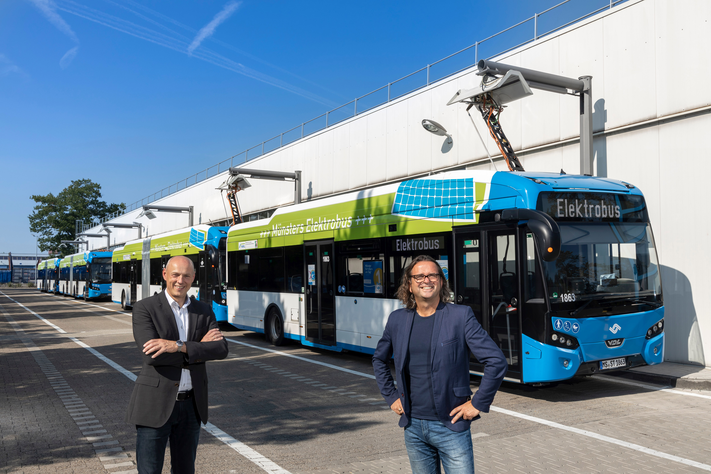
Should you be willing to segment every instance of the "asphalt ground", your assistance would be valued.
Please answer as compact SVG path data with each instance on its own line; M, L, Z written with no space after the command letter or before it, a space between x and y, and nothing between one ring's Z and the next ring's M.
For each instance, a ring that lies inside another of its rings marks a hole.
M131 333L131 315L108 301L91 303L39 293L35 290L2 288L0 296L0 473L124 473L135 472L135 428L123 421L134 379L140 368L140 357ZM383 473L410 472L402 434L395 416L383 402L371 373L370 356L308 349L293 342L279 348L266 344L262 335L224 327L231 351L227 359L207 363L210 383L210 422L202 432L196 468L198 473ZM711 470L711 393L673 388L608 376L579 378L541 388L504 383L490 412L472 425L477 473L702 472ZM169 452L163 472L169 472Z

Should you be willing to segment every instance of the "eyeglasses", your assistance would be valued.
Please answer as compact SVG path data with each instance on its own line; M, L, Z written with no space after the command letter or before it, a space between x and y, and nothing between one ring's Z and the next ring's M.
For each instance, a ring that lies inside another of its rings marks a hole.
M438 280L440 276L438 273L433 273L431 274L422 274L412 275L411 278L415 280L415 281L419 283L424 281L426 279L433 282Z

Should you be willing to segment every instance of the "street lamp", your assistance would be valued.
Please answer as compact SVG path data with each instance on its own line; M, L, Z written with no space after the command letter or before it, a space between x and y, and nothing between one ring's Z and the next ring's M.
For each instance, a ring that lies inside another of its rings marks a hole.
M193 206L182 207L174 206L142 205L142 212L136 217L141 217L145 216L152 220L157 217L153 211L160 212L180 213L187 212L189 216L189 226L192 227L193 225Z
M433 120L427 119L422 119L422 125L424 129L438 136L444 136L448 137L447 144L452 144L452 137L443 126Z

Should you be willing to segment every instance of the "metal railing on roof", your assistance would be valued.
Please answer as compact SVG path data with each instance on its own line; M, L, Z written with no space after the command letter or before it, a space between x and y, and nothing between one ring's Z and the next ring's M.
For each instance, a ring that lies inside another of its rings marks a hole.
M231 167L250 161L298 140L389 102L476 65L479 61L480 48L483 44L525 25L533 24L533 35L514 45L487 55L484 59L489 59L501 55L546 36L603 11L611 8L628 0L601 0L595 3L603 6L539 34L539 20L542 15L554 11L573 0L565 0L560 3L473 44L370 92L247 149L237 154L143 198L129 205L126 210L109 215L98 221L86 225L85 230L119 216L205 180L227 170ZM474 62L466 61L466 65L450 70L433 80L433 67L453 58L460 58L473 49ZM426 76L409 89L392 91L395 86L415 77L420 74ZM372 103L366 101L372 98L381 92L384 98ZM590 0L581 0L588 4L594 2ZM256 149L258 154L249 156ZM314 129L309 128L320 121ZM238 157L242 158L235 162Z

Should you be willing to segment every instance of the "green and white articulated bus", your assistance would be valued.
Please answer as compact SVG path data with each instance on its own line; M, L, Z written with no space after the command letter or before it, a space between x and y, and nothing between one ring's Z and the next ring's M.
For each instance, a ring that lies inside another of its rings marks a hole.
M212 306L218 321L226 321L226 310L224 288L224 262L226 237L228 228L205 225L199 225L128 242L122 247L114 250L112 259L113 273L112 300L126 309L141 299L157 294L165 288L162 272L168 260L173 256L182 255L192 260L196 270L196 277L188 294Z
M373 353L390 313L401 306L395 297L405 267L419 254L431 255L443 267L456 303L470 306L481 324L505 354L509 365L508 380L524 383L541 383L664 361L664 309L657 256L644 197L638 189L628 183L596 177L524 172L456 171L280 208L270 218L231 226L227 240L227 321L238 328L262 332L276 345L289 338L307 346ZM473 359L472 374L480 373L482 366Z

